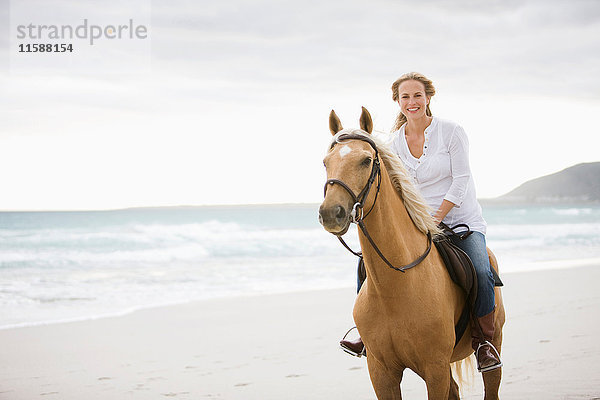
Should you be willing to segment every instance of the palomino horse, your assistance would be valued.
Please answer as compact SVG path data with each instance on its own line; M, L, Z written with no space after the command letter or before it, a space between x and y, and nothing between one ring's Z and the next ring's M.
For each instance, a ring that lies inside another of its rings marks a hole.
M451 364L465 359L472 354L470 324L459 343L455 347L455 325L465 304L465 296L459 287L453 283L435 246L431 246L431 236L439 233L429 209L412 183L400 159L379 139L371 135L373 124L369 113L364 107L360 119L360 129L343 129L339 119L333 110L330 116L330 130L335 137L324 160L327 172L326 195L319 212L322 224L327 231L338 236L345 234L352 222L359 223L359 238L367 273L367 278L356 299L353 316L366 348L369 374L378 399L401 399L400 383L405 369L410 368L426 382L428 400L459 399L459 388L452 376ZM496 314L493 344L500 352L505 315L500 289L496 287ZM501 376L501 368L483 373L486 400L497 399ZM491 254L490 259L497 272L497 263Z

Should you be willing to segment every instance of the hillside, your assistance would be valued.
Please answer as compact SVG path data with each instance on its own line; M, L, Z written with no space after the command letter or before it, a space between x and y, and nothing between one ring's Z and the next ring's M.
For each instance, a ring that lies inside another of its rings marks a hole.
M527 203L600 203L600 162L578 164L553 174L534 179L526 182L510 192L492 200L492 202Z

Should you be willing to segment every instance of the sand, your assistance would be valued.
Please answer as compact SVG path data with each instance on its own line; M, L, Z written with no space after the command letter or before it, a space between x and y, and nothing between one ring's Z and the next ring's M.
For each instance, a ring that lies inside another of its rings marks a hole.
M214 300L138 311L124 316L87 321L14 329L0 330L0 399L162 399L375 399L364 359L353 358L338 349L338 340L352 324L351 311L354 299L354 288ZM503 359L505 364L501 395L502 399L600 399L600 294L596 287L600 277L600 266L504 275L504 296L508 318L506 326ZM423 399L427 396L423 381L412 373L406 373L402 386L405 399ZM463 388L463 399L482 398L481 376L475 371L472 386Z

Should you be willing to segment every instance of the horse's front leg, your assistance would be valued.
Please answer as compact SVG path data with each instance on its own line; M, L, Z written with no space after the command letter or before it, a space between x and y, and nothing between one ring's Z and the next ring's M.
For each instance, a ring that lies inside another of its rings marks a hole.
M450 399L451 382L452 381L451 372L449 367L450 363L439 362L439 363L429 366L421 375L426 384L428 396L428 400Z
M372 356L367 356L368 369L373 388L378 400L402 400L400 384L402 379L403 373L403 369L393 372L392 372L387 369L378 361Z

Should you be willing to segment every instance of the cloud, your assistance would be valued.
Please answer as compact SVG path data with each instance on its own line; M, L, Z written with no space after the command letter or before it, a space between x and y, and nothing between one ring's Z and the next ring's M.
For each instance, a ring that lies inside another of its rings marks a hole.
M418 69L448 81L453 88L501 92L509 88L525 94L536 93L551 95L556 92L556 86L549 90L548 80L560 86L560 90L585 91L587 96L600 97L600 82L594 74L600 59L599 44L596 39L600 34L600 4L592 1L533 1L529 2L503 1L486 2L468 1L401 2L377 1L367 5L359 1L329 2L280 2L275 0L254 2L241 1L210 4L191 2L153 2L153 55L156 67L167 72L174 68L187 75L234 82L259 82L269 86L301 81L308 87L327 85L355 84L361 88L370 87L384 75L389 82L405 71ZM567 75L588 77L587 82L562 80L556 78Z
M501 93L507 90L527 95L533 93L551 96L558 91L581 92L592 98L600 98L600 80L596 75L600 61L600 3L593 1L438 1L416 2L379 0L366 5L360 1L297 2L272 0L254 1L235 0L226 2L170 1L153 1L150 36L152 43L152 76L146 77L150 85L159 86L162 79L181 84L179 88L185 93L190 82L205 82L210 86L220 82L226 87L231 85L260 86L267 92L284 86L293 90L312 90L329 86L333 90L346 84L360 90L371 90L385 82L385 87L401 73L411 70L423 71L437 81L443 81L453 90ZM64 10L74 6L73 15L95 15L96 9L90 4L67 0L59 2ZM139 79L125 82L114 76L98 74L97 78L134 86ZM127 13L121 6L111 5L102 13L112 16Z
M406 71L419 70L432 78L438 89L434 111L465 124L480 151L473 158L480 176L494 177L486 182L501 182L508 189L520 182L521 173L497 175L486 164L503 162L503 155L484 151L490 142L488 122L497 119L494 148L509 149L525 130L532 131L531 120L548 119L543 110L551 109L552 120L529 138L534 142L554 128L567 126L561 110L593 110L600 100L600 3L593 1L406 1L278 1L274 0L211 2L184 0L137 0L142 8L151 5L150 35L151 51L147 70L138 73L125 64L122 73L52 71L47 74L21 74L0 69L3 89L0 95L0 143L7 166L21 161L29 146L45 146L36 150L46 173L56 178L58 187L69 188L61 174L73 166L81 176L90 176L90 188L102 179L115 186L99 186L99 190L114 198L110 202L131 205L143 198L166 205L165 187L173 199L194 203L193 190L186 182L207 181L217 188L203 201L253 201L249 199L234 200L230 182L243 183L245 194L281 201L304 201L320 195L322 149L319 144L327 141L327 113L333 107L349 126L356 121L361 105L369 107L378 129L388 130L397 111L390 97L390 83ZM90 2L64 0L46 3L68 11L60 18L79 22L83 16L105 20L136 15L132 8L116 1ZM221 162L221 150L229 147L233 162L221 169L218 179L206 172ZM549 170L559 170L565 157L554 157L535 163ZM560 154L563 148L558 140L544 140L546 154ZM25 174L13 176L14 186L4 185L17 205L19 201L18 182ZM126 178L147 171L139 186L132 189ZM35 189L37 166L32 164L26 177ZM273 181L285 182L277 193L273 193ZM501 124L512 125L510 141ZM551 107L543 107L542 97L552 98ZM509 104L519 104L519 113L510 110ZM64 192L56 195L55 204L59 204ZM577 107L583 101L588 108ZM52 160L62 160L53 167ZM130 188L129 192L114 187Z

